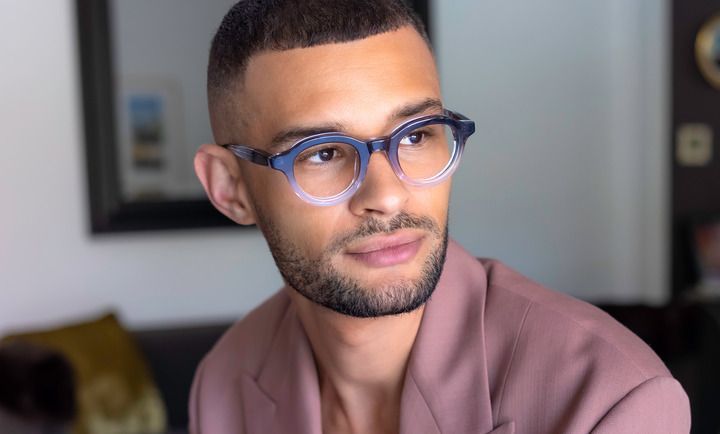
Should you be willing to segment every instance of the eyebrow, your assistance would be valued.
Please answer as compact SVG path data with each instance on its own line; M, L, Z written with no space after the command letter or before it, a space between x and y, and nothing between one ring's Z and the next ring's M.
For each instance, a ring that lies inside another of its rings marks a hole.
M293 127L282 131L274 136L270 143L269 148L270 152L279 152L284 150L296 142L306 137L329 132L337 132L345 130L343 124L337 123L330 123L321 125L305 127Z
M291 127L280 132L273 137L269 145L269 151L274 153L283 151L296 142L304 138L314 135L331 132L342 132L348 129L341 123L328 123L324 124L304 127ZM443 108L443 104L439 99L433 98L427 98L418 102L413 102L399 107L389 117L390 122L395 122L429 112L433 111L442 112Z
M421 101L407 104L398 108L391 116L390 119L393 122L423 114L427 112L434 111L441 113L443 109L443 104L439 99L433 98L427 98Z

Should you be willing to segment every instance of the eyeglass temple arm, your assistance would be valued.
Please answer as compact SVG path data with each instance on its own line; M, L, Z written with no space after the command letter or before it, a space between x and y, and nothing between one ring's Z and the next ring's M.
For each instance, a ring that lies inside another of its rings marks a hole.
M230 144L226 144L221 146L231 151L237 157L241 159L249 161L253 163L266 166L270 166L269 155L262 152L242 145Z

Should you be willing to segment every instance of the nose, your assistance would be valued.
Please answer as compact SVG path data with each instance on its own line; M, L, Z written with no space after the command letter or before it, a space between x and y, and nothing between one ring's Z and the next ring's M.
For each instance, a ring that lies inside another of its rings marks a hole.
M405 183L397 177L385 152L372 152L365 177L360 187L351 198L349 202L350 211L359 216L373 215L378 216L392 216L404 209L410 193Z

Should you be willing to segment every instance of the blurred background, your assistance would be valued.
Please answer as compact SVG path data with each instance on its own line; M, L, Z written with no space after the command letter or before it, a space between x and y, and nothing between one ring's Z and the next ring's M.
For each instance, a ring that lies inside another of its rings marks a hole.
M438 61L446 104L476 121L477 131L469 142L452 188L450 234L475 255L497 258L544 285L598 304L638 333L661 355L692 396L695 432L720 432L713 410L720 388L717 369L720 317L717 308L720 238L715 219L720 218L720 166L714 157L720 118L720 50L720 3L709 0L608 0L601 2L504 0L436 0L414 2L428 22ZM104 432L111 414L125 413L125 426L145 427L131 432L174 431L185 424L184 404L194 365L224 328L280 288L281 278L257 229L233 227L208 208L190 167L194 148L212 140L206 110L204 73L210 38L233 1L153 0L0 0L0 338L43 344L84 363L86 351L66 349L89 323L98 331L79 348L128 347L144 368L143 386L130 386L126 396L147 403L145 411L125 404L99 410L78 426L69 407L42 421L69 420L75 432ZM48 359L62 370L53 353L10 348L14 379L47 368ZM56 401L77 400L82 412L113 381L74 372L94 393L58 388ZM5 413L21 414L19 425L50 407L20 408L9 393L0 393L0 427ZM118 362L117 371L139 372L134 362ZM161 373L164 363L184 364ZM63 345L47 334L61 331Z

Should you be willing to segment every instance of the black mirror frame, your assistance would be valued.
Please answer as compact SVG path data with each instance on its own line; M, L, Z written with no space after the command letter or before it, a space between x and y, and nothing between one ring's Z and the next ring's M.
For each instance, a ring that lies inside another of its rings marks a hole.
M90 229L93 234L130 231L231 226L239 226L218 212L207 199L129 202L122 199L117 163L116 148L115 96L114 91L115 75L112 38L114 34L110 14L109 0L76 0L76 9L85 142L86 167L90 217ZM429 0L415 0L410 2L426 24L429 34Z

